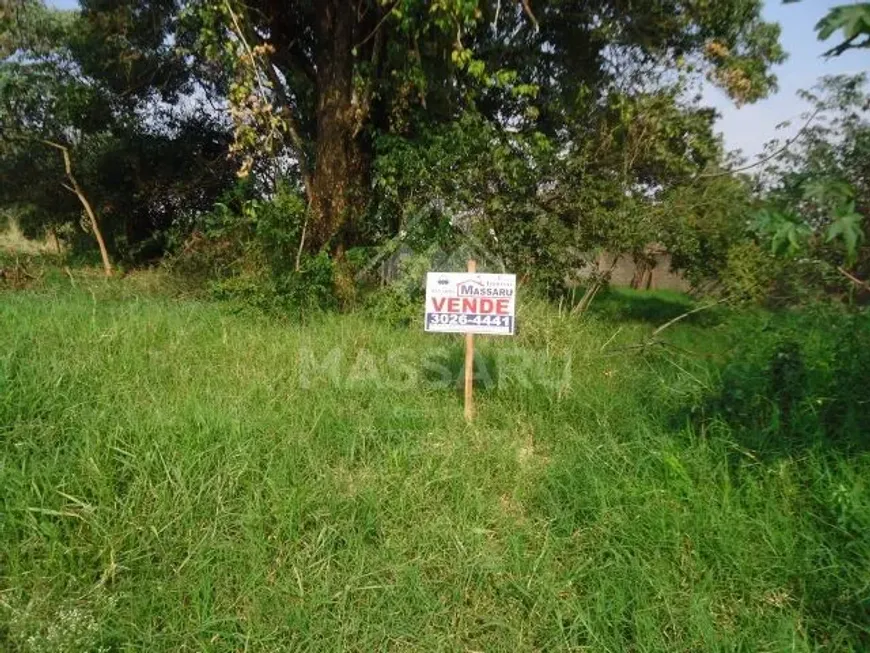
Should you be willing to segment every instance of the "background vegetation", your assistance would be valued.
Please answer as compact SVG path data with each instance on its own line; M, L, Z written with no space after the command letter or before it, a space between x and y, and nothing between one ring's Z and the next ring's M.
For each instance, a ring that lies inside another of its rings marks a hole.
M776 88L771 66L786 58L778 42L779 27L761 20L761 0L634 2L630 12L615 0L514 2L362 2L354 12L335 2L261 3L85 0L79 12L57 11L36 0L7 1L0 16L0 205L32 237L49 233L77 252L94 252L102 239L106 269L172 261L193 276L213 281L219 296L235 294L281 305L358 307L377 262L409 250L426 259L471 242L493 268L507 267L551 295L564 295L603 250L649 265L651 245L665 245L678 269L699 288L716 288L744 298L782 303L812 296L866 295L867 95L865 78L826 79L807 94L817 106L795 143L771 145L771 156L746 168L729 158L713 131L714 112L700 103L700 84L717 83L738 103L753 102ZM866 45L870 8L861 2L820 17L819 38L844 37L828 54Z

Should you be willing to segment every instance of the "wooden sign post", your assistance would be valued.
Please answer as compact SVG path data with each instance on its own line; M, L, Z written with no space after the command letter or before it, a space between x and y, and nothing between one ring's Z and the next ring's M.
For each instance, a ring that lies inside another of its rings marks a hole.
M474 334L499 335L513 335L515 327L515 309L516 277L512 274L477 274L475 260L468 260L466 273L444 272L431 272L427 274L425 320L425 331L436 333L465 333L464 396L464 413L466 420L471 421L474 416L473 393L474 367Z
M464 414L466 421L471 422L474 414L473 401L474 350L474 335L471 331L466 333L465 348L466 346L465 356L464 383ZM467 264L467 269L468 273L476 273L476 260L470 259Z

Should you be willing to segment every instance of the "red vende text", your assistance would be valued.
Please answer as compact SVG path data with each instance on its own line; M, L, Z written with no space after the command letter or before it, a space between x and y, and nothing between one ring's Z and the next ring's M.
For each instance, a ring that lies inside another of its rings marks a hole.
M486 298L442 298L432 298L435 313L456 313L509 315L509 299L505 298L494 299Z

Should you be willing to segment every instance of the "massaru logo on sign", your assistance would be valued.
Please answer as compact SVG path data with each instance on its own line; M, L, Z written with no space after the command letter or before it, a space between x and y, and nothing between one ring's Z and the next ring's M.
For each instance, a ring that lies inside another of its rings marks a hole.
M482 274L466 273L429 273L427 277L425 330L432 332L473 333L495 335L513 335L515 324L515 303L516 283L515 274Z

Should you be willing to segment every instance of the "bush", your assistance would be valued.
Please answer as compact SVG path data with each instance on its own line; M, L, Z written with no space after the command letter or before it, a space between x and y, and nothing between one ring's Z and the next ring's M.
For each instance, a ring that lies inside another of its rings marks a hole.
M763 322L755 321L744 326L742 339L721 371L717 391L700 407L703 421L724 420L744 443L757 450L780 451L786 448L824 443L852 449L867 449L870 441L870 313L850 314L827 307L817 307L803 314L788 313L775 316Z
M314 255L305 255L300 260L300 267L298 271L288 269L279 273L273 273L273 278L276 303L287 308L298 308L306 310L331 309L338 308L338 300L334 290L336 274L334 262L325 251Z
M771 255L763 250L754 241L744 241L734 245L728 250L726 266L721 279L726 292L736 300L761 303L767 298L774 283L779 262Z
M812 257L778 257L754 241L742 241L732 246L728 251L727 264L722 276L722 284L727 294L737 301L750 302L772 307L808 305L826 301L839 302L850 297L848 281L828 262Z
M273 199L265 201L250 198L251 190L247 183L240 183L219 202L213 211L197 220L198 226L166 264L171 271L218 299L236 301L261 309L285 311L295 309L330 308L335 306L334 280L335 274L334 264L326 253L300 256L298 271L295 266L307 208L299 193L281 183Z

